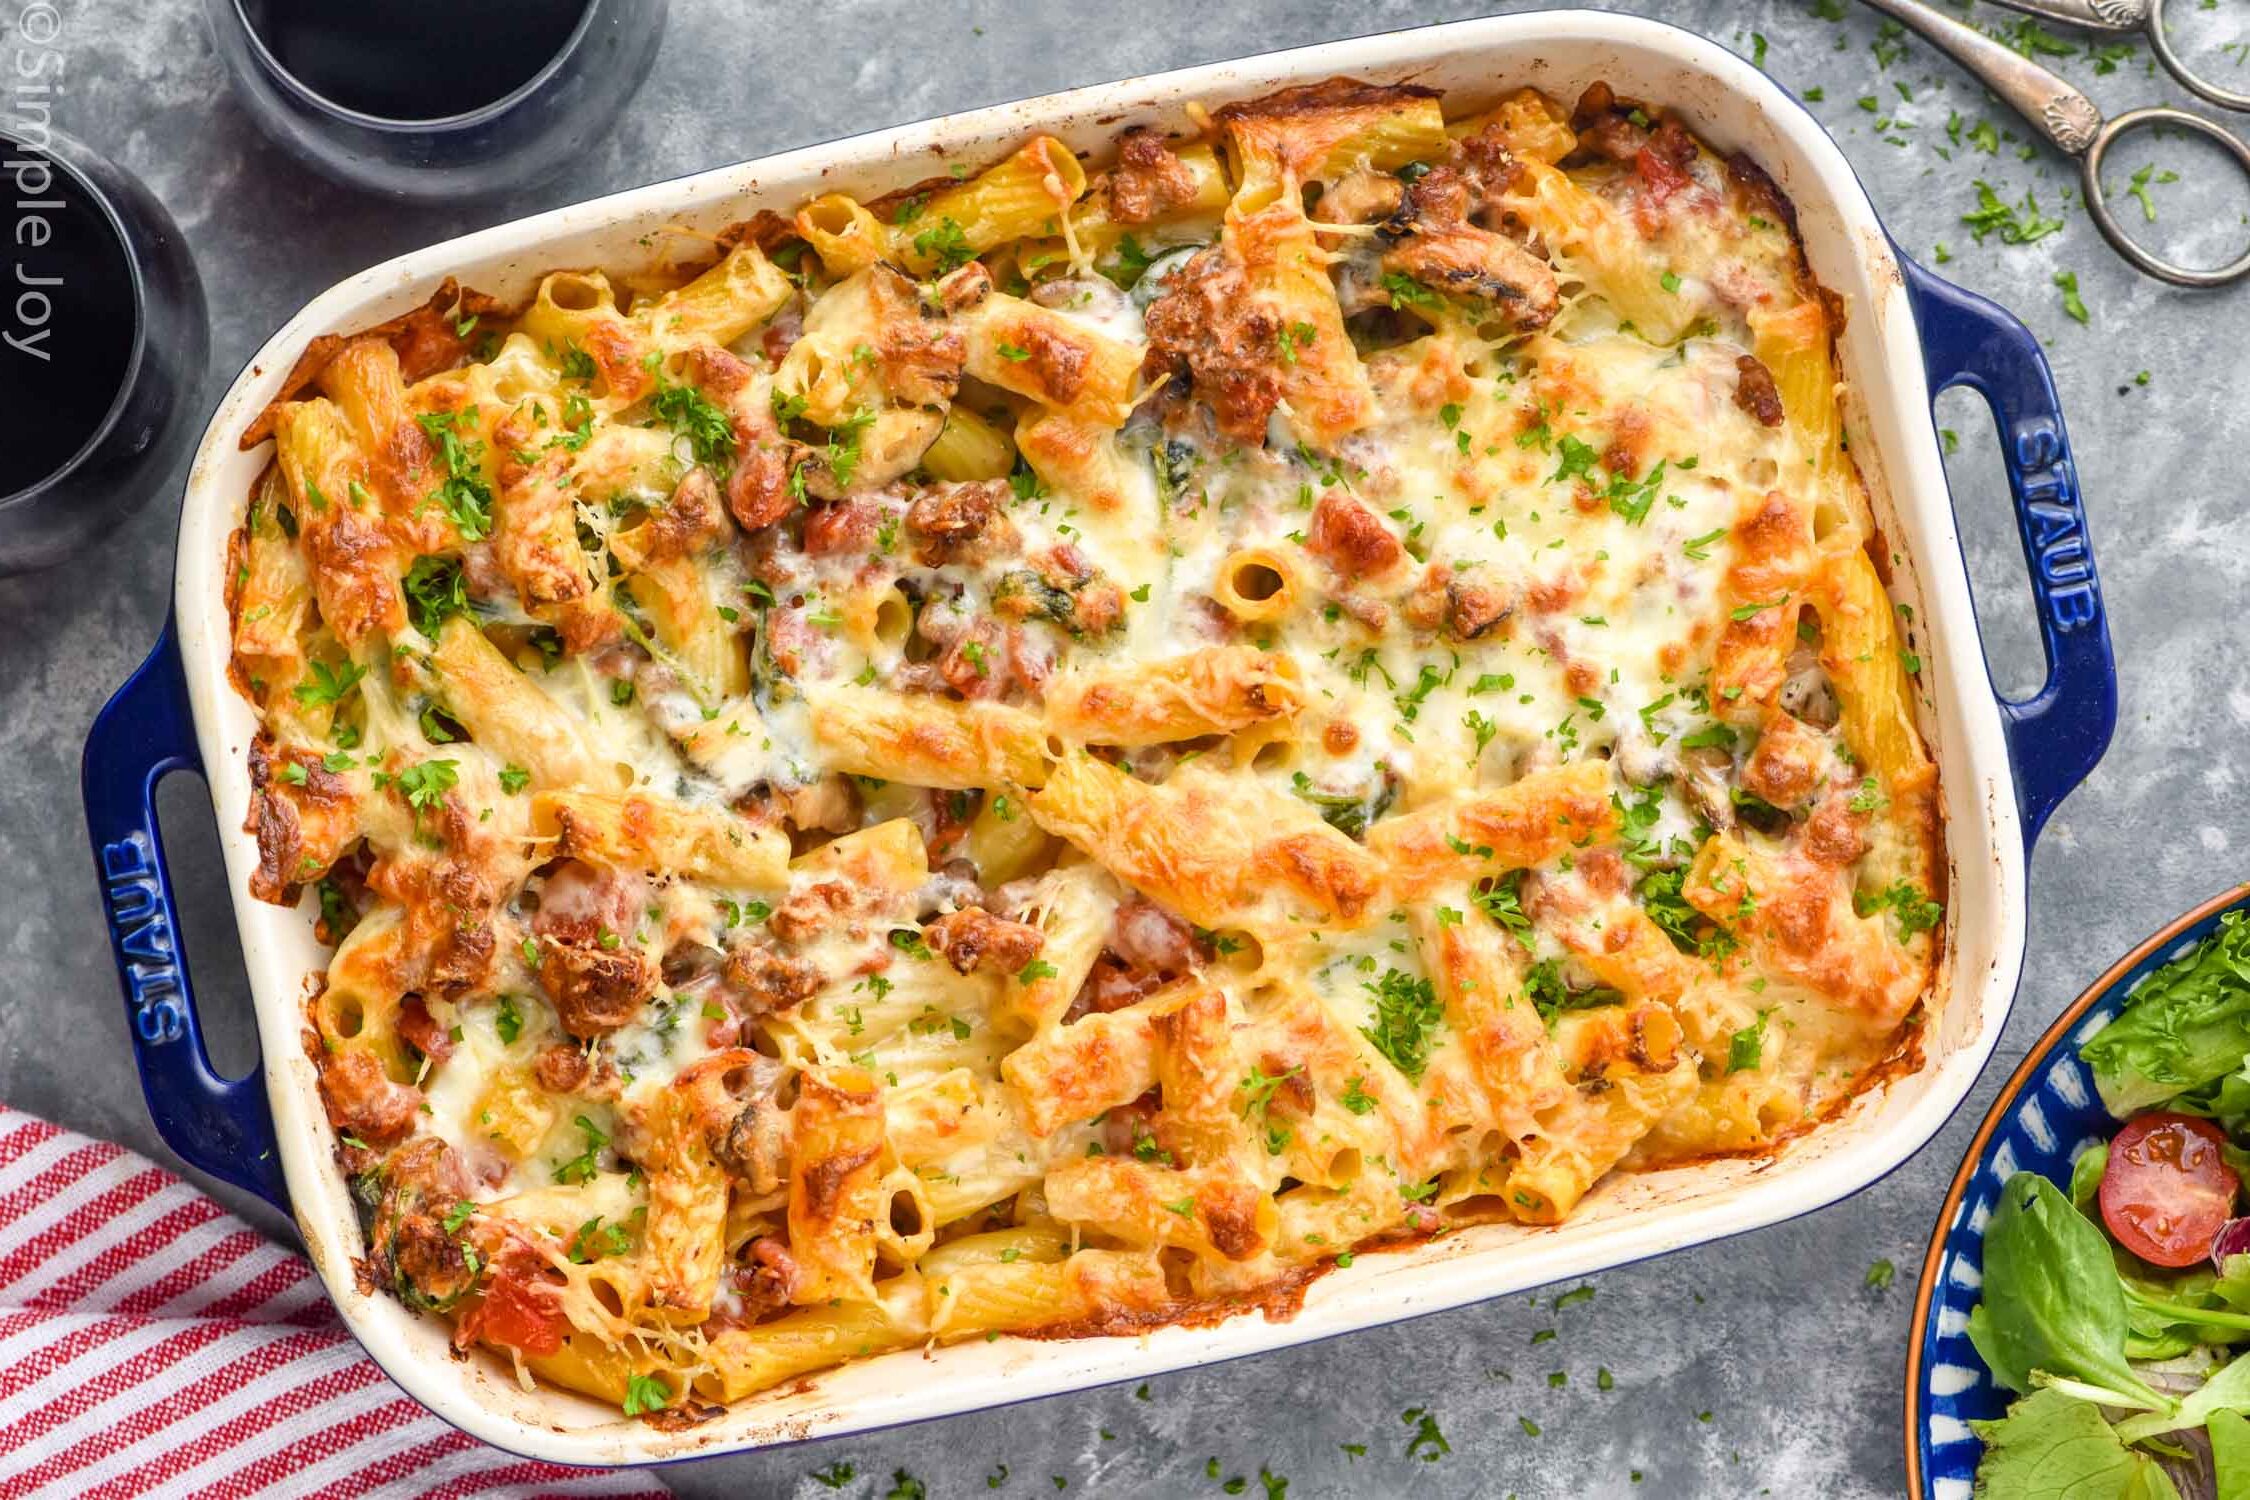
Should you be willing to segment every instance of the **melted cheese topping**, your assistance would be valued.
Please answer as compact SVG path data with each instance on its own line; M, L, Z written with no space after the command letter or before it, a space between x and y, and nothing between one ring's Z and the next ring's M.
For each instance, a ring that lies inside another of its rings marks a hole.
M1331 83L1221 114L1225 148L1131 136L1098 178L1039 141L969 183L869 209L832 195L700 273L617 290L597 273L557 273L524 309L465 299L356 338L272 417L279 451L237 541L236 664L267 725L252 759L265 898L316 885L336 958L310 1013L330 1113L371 1210L371 1255L400 1293L538 1372L644 1411L742 1394L857 1354L986 1331L1137 1323L1276 1288L1360 1242L1487 1217L1553 1222L1620 1166L1769 1145L1833 1108L1894 1043L1934 972L1934 775L1911 723L1905 655L1870 557L1865 491L1838 442L1831 320L1769 182L1632 107L1588 95L1580 133L1534 94L1448 129L1423 93Z

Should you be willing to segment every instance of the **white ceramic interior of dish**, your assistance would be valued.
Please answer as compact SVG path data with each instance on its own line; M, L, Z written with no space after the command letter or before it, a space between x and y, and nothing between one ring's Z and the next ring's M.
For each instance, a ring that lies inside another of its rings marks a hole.
M399 1385L451 1422L515 1452L584 1465L663 1461L886 1426L1227 1359L1452 1308L1772 1223L1829 1204L1886 1174L1922 1146L1953 1112L1991 1050L2016 987L2024 937L2024 864L2015 798L1929 412L1923 360L1894 251L1841 152L1806 113L1750 64L1700 37L1643 19L1592 12L1547 12L1470 21L1296 50L1034 99L834 142L586 202L450 241L370 269L321 294L276 333L224 397L203 439L188 484L177 561L177 623L255 1000L274 1119L298 1225L343 1317ZM268 451L237 452L236 440L314 335L366 326L421 304L446 274L507 299L527 295L542 272L559 267L633 268L661 254L664 224L707 230L838 187L869 195L1002 154L1036 130L1099 154L1128 123L1189 130L1188 104L1214 105L1337 74L1443 87L1449 114L1469 112L1526 83L1568 101L1592 80L1681 113L1717 148L1747 150L1795 202L1814 271L1849 309L1841 362L1851 387L1850 437L1901 565L1894 586L1920 622L1924 719L1942 767L1950 878L1947 995L1918 1072L1862 1096L1844 1119L1771 1157L1610 1179L1562 1227L1477 1226L1408 1251L1368 1255L1315 1283L1292 1321L1243 1316L1216 1327L1077 1341L997 1340L876 1358L750 1400L687 1432L663 1432L569 1392L523 1390L499 1363L449 1356L446 1325L352 1284L361 1237L299 1036L308 974L323 965L310 911L271 909L245 895L257 850L246 833L245 750L257 727L251 709L226 683L228 632L222 601L227 540Z

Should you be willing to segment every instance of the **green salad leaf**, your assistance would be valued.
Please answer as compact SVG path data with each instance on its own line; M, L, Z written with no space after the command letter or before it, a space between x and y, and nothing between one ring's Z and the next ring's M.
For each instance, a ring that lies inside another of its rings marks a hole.
M2228 1363L2180 1402L2176 1411L2168 1414L2160 1412L2143 1413L2116 1424L2115 1433L2122 1441L2135 1442L2183 1429L2203 1426L2215 1412L2240 1413L2250 1408L2250 1353Z
M2099 1188L2106 1169L2109 1151L2108 1142L2100 1142L2084 1151L2073 1163L2068 1194L2073 1204L2081 1213L2091 1218L2096 1212Z
M2239 1072L2250 1054L2250 924L2238 910L2227 913L2213 937L2190 954L2158 969L2137 987L2120 1017L2081 1046L2080 1057L2092 1069L2104 1105L2120 1119ZM2245 1103L2250 1103L2250 1091L2237 1091Z
M2178 1492L2155 1459L2128 1448L2095 1407L2048 1389L2015 1403L2003 1418L1969 1424L1987 1447L1974 1485L1977 1500L2178 1500Z
M2225 1410L2213 1413L2205 1424L2212 1451L2216 1500L2250 1500L2250 1420L2238 1411Z
M2019 1172L2004 1185L1983 1244L1983 1298L1971 1313L1966 1330L1999 1383L2025 1394L2057 1380L2071 1382L2085 1398L2113 1406L2169 1411L2174 1404L2147 1385L2129 1366L2122 1348L2129 1330L2125 1298L2107 1237L2075 1209L2058 1188L2033 1172Z

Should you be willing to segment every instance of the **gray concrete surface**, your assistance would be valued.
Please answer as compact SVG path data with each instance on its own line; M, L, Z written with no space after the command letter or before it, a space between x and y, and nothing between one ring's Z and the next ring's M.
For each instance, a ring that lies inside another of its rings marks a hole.
M2250 293L2192 296L2136 278L2108 254L2067 188L2075 174L2049 152L1975 151L1976 122L2015 122L1927 48L1880 39L1873 18L1836 0L1641 0L1627 7L1704 31L1748 54L1794 88L1824 91L1816 110L1852 157L1895 233L1919 255L1950 247L1948 274L2016 309L2048 342L2076 443L2123 676L2123 723L2106 764L2060 812L2035 859L2029 960L2017 1012L1985 1084L1942 1137L1890 1179L1812 1218L1600 1277L1592 1302L1551 1311L1548 1295L1521 1297L1232 1366L1068 1397L862 1439L670 1470L683 1493L886 1496L903 1470L932 1494L1200 1495L1266 1467L1291 1495L1882 1496L1901 1490L1900 1385L1911 1278L1937 1201L1994 1083L2053 1013L2123 948L2193 901L2249 874L2250 799L2240 746L2250 719L2250 514L2241 398ZM61 122L146 178L180 219L200 261L215 315L207 404L271 327L329 282L390 254L556 203L850 132L1061 87L1482 12L1433 0L1226 7L1199 0L921 5L839 0L817 7L679 0L641 107L567 179L535 192L445 209L401 210L309 177L260 138L228 93L193 0L62 0L70 85ZM163 498L79 564L0 587L0 1099L164 1158L135 1087L74 792L79 748L93 712L152 642L166 611L175 517ZM1959 396L1941 417L1963 437L1951 471L1993 659L2005 685L2036 677L2031 611L1986 420ZM239 1057L242 986L200 790L182 779L167 793L206 1007ZM2207 215L2202 250L2250 239L2250 191L2227 181L2219 159L2176 143L2136 142L2121 153L2121 177L2150 162L2181 176L2149 179L2161 237ZM2030 188L2067 228L2031 246L1976 245L1961 221L1983 176L2015 203ZM2173 97L2137 48L2104 71L2082 40L2056 64L2111 109ZM2243 79L2250 6L2178 3L2180 33L2220 71ZM1452 1450L1433 1463L1407 1456L1409 1407L1434 1413ZM2091 322L2066 317L2055 274L2075 271ZM0 3L0 52L12 51L19 6ZM842 1463L859 1476L836 1492L810 1477ZM1897 1264L1898 1285L1869 1287L1871 1262ZM1986 3L1968 14L1995 28L2012 18Z

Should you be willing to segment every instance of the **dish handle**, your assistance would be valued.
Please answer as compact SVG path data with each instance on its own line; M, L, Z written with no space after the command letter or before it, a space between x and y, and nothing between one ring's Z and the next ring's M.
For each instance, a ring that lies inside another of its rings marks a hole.
M2054 808L2090 773L2110 744L2118 714L2116 670L2075 465L2050 369L2035 337L2022 322L1993 302L1939 278L1901 252L1899 256L1920 333L1932 399L1955 386L1967 386L1983 397L1995 421L2039 619L2047 677L2028 699L1999 698L2027 854Z
M241 1079L226 1079L213 1070L203 1039L155 807L155 788L164 777L180 770L202 775L187 687L171 621L151 653L97 715L82 756L82 792L96 870L143 1091L157 1130L176 1155L203 1172L256 1194L286 1212L289 1206L261 1064Z

